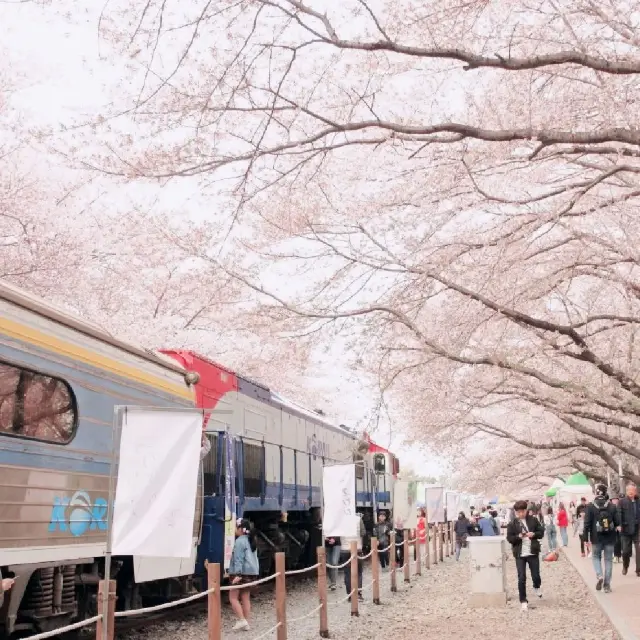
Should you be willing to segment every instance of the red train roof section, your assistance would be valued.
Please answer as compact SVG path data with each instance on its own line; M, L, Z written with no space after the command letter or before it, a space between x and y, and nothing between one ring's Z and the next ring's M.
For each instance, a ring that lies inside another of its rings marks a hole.
M238 390L238 380L236 374L224 367L204 357L187 350L161 350L162 353L171 357L178 361L183 367L200 375L200 381L195 384L196 400L197 406L206 409L214 409L219 401L226 393ZM205 423L209 420L206 416Z
M363 439L369 443L369 448L368 453L381 453L386 454L393 455L389 450L373 442L367 432L363 432Z

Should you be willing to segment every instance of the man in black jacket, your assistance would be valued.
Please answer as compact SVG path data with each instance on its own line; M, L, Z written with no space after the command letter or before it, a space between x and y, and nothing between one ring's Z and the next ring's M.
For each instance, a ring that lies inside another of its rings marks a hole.
M582 512L586 512L587 507L588 503L586 498L582 497L579 504L578 505L576 511L576 517L580 519Z
M598 484L596 488L594 502L588 505L585 518L584 533L586 540L592 542L592 559L597 578L596 588L599 592L603 587L606 593L611 592L611 581L613 566L614 549L616 537L616 530L619 526L618 510L610 501L606 485ZM604 553L604 575L602 567L602 557Z
M640 499L637 494L637 490L636 485L631 483L626 487L626 497L621 500L618 507L622 547L623 568L622 573L626 576L630 563L630 559L633 551L635 554L636 576L640 577Z
M528 505L526 501L519 501L514 504L515 519L510 522L507 528L507 540L512 546L513 554L515 558L518 576L518 587L520 603L523 610L527 610L528 606L526 591L526 567L529 565L534 591L538 597L542 597L539 556L541 547L539 542L544 536L544 528L538 519L527 514L528 510Z

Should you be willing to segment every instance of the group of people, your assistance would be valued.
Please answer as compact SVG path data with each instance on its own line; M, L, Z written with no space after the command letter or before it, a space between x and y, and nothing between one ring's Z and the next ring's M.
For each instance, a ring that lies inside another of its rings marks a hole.
M456 542L456 550L455 555L456 561L459 561L461 550L467 546L468 538L478 536L496 536L500 534L500 521L498 516L498 512L494 509L491 510L487 507L483 507L478 514L473 513L473 508L470 516L468 519L464 512L460 512L454 526Z
M578 505L570 504L569 513L561 502L555 518L551 507L519 501L514 504L511 520L507 526L506 537L511 546L517 569L519 598L523 611L528 608L526 580L528 566L535 595L541 599L540 555L545 537L549 551L557 550L557 529L563 546L569 544L568 529L571 521L574 531L580 538L582 556L591 555L596 577L596 590L610 593L614 557L621 556L623 576L628 573L631 558L635 552L635 573L640 578L640 498L635 484L628 484L625 496L619 499L609 497L607 486L600 484L595 487L595 499L590 503L583 497ZM236 524L236 539L228 572L232 584L239 588L230 592L231 605L238 619L235 630L249 630L250 589L242 586L258 578L259 569L255 534L248 520L239 519ZM500 522L497 511L485 507L468 517L461 511L455 524L456 560L460 558L461 550L466 547L469 537L500 535ZM381 511L374 529L379 545L378 559L383 568L389 566L390 553L394 553L399 566L404 563L404 548L401 544L390 550L391 534L394 529L385 512ZM352 538L326 537L325 542L330 590L335 590L337 586L338 565L349 557ZM366 533L364 522L360 518L359 535L356 539L358 551L362 552ZM421 541L426 540L426 525L424 514L420 514L417 535ZM358 598L362 599L363 560L358 560ZM351 571L344 570L344 581L347 594L352 594ZM405 532L400 527L396 531L396 541L402 541ZM11 586L11 581L3 580L2 587L6 592Z
M627 575L634 552L636 576L640 577L640 498L635 484L629 484L623 497L610 497L607 486L599 483L595 488L595 496L591 504L583 497L578 505L570 504L570 512L575 534L579 536L582 556L591 556L596 578L596 590L611 593L614 556L622 560L622 574ZM563 546L568 545L568 534L569 516L561 503L558 512L558 517L554 519L550 507L540 508L520 500L514 506L515 517L507 526L507 540L511 544L516 561L520 602L523 609L528 607L526 588L526 567L529 566L534 590L537 596L542 597L539 557L542 549L541 541L546 537L550 552L556 550L555 525L560 529Z

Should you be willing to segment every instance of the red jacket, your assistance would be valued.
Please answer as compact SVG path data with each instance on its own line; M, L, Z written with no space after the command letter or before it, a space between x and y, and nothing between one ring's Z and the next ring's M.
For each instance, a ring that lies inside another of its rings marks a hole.
M558 526L561 527L568 527L568 516L566 510L559 510L557 516Z

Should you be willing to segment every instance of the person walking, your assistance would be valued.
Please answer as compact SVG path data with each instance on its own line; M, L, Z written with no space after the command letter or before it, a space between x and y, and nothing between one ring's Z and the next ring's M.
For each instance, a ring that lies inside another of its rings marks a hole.
M333 535L332 537L325 537L326 563L332 567L327 566L327 571L329 578L329 589L334 592L337 588L338 569L336 567L340 564L341 544L341 538Z
M587 499L584 497L582 497L579 504L576 509L576 516L579 517L582 513L586 513L587 505Z
M496 536L496 524L494 520L487 511L486 515L481 516L476 523L480 526L482 536Z
M236 537L228 570L232 586L237 587L229 591L229 598L232 609L239 621L233 627L233 631L250 630L249 622L251 610L250 595L250 588L245 588L241 586L254 581L259 577L259 564L257 552L257 536L248 519L239 518L236 522Z
M640 547L639 543L640 535L640 498L635 484L631 483L626 486L626 495L620 502L618 510L619 514L623 567L622 571L623 575L627 574L632 554L635 550L635 559L636 575L640 578Z
M475 537L482 536L482 529L479 523L479 518L475 516L471 516L468 528L468 533L469 537Z
M592 560L597 579L596 590L600 591L604 588L605 593L611 593L611 583L616 529L619 525L618 511L609 499L607 487L602 484L598 484L595 491L596 495L593 502L587 507L585 521L585 535L591 543ZM604 555L604 571L602 565L602 559Z
M574 538L577 534L577 526L578 522L577 511L576 505L574 501L570 501L569 510L570 521L572 526Z
M460 512L454 526L454 530L456 539L456 549L455 556L457 562L459 560L461 549L467 547L467 540L471 524L463 512Z
M568 535L569 517L567 512L563 503L561 502L559 505L557 516L557 522L560 533L563 548L564 547L568 546Z
M534 592L538 597L542 598L539 554L541 549L540 541L544 536L544 528L538 519L528 514L528 506L526 501L519 501L514 504L515 519L511 521L507 527L507 540L511 545L517 568L519 600L523 611L528 610L528 603L526 587L526 568L529 566Z
M378 522L375 530L378 541L378 549L379 547L378 555L380 564L383 569L389 566L389 550L391 526L387 521L387 513L381 510L378 515Z
M580 543L581 556L584 557L586 556L586 551L585 546L587 543L585 533L585 518L586 514L583 510L578 518L578 522L577 524L576 531L579 537Z
M616 538L614 546L614 558L616 563L620 563L622 559L622 547L621 530L621 526L616 527ZM621 515L619 509L620 501L625 497L623 496L619 497L612 497L611 502L618 511L618 520L621 525Z
M545 530L547 540L548 550L550 552L557 550L557 532L555 522L554 523L553 511L551 507L546 507L546 513L543 517L543 523Z

